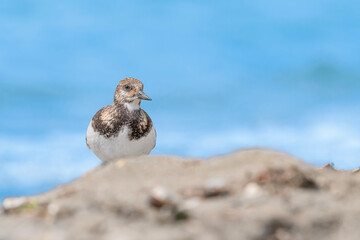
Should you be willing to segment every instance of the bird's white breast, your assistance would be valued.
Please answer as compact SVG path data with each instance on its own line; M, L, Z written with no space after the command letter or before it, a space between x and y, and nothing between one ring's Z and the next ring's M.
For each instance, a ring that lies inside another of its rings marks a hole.
M147 135L135 140L130 140L128 135L129 135L129 127L124 127L116 136L107 138L95 131L92 126L92 120L88 126L86 138L88 146L95 154L98 157L103 161L109 161L125 157L143 155L148 155L155 146L156 142L156 134L154 126Z

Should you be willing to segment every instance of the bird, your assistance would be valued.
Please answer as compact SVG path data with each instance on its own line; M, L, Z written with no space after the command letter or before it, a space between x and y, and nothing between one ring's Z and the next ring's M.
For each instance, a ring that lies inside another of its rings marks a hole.
M86 133L86 143L88 147L98 158L104 162L113 161L122 158L144 155L148 155L156 145L156 131L149 116L140 106L142 100L153 100L143 92L144 85L139 79L128 77L121 80L117 85L112 104L102 108L95 114L91 120Z

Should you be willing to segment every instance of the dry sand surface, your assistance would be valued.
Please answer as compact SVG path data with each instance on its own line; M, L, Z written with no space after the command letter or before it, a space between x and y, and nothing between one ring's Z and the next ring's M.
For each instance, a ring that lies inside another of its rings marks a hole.
M309 165L284 153L263 149L246 149L227 155L219 156L206 160L191 159L169 156L147 156L130 159L121 159L115 162L100 166L72 182L37 196L5 199L0 215L0 240L15 239L37 240L46 239L82 239L86 240L113 239L197 240L228 239L260 240L264 239L273 240L320 239L335 240L360 239L360 173L354 172L336 171L330 167L322 168Z

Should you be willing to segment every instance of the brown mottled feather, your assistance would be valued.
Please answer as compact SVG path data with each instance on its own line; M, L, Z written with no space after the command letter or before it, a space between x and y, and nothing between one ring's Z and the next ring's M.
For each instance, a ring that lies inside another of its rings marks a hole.
M113 104L105 107L99 110L95 115L92 120L92 126L96 132L106 137L106 138L115 137L126 127L130 128L129 129L129 140L135 140L147 135L150 131L153 125L152 121L146 112L142 109L136 110L130 112L123 104Z

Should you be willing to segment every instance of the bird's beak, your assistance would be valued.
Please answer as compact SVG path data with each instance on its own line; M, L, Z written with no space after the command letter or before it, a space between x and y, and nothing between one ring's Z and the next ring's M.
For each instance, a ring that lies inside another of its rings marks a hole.
M146 95L143 91L140 90L138 94L137 95L138 98L144 100L150 100L151 102L152 99Z

